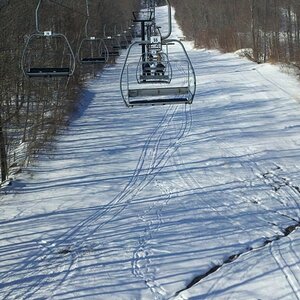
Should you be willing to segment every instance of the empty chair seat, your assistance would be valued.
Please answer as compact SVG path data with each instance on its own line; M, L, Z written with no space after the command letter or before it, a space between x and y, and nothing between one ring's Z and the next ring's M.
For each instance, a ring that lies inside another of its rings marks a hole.
M140 100L130 99L129 102L129 106L143 106L147 105L151 106L158 105L162 105L181 104L191 104L191 102L188 98L182 97L184 98L177 98L159 99L155 99L145 100L147 99Z
M41 68L31 68L27 71L27 75L30 77L37 77L42 76L46 77L57 76L69 76L70 74L70 68L62 67L64 68L56 68L48 67L45 67Z
M83 63L101 63L106 62L106 58L104 57L85 57L87 58L82 58L81 61Z

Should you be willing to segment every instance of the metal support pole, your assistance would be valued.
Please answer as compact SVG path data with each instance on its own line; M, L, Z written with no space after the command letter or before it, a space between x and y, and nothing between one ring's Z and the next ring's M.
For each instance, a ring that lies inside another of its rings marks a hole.
M146 34L145 25L145 21L142 21L141 24L141 36L142 42L144 42L145 42ZM142 45L142 60L145 61L146 61L146 45L143 43Z

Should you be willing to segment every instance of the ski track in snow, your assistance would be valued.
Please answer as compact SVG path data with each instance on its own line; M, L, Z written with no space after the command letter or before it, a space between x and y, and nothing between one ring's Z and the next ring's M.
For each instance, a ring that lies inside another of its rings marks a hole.
M299 258L293 250L292 247L292 242L290 238L291 237L287 237L289 241L287 246L290 248L288 252L289 254L289 258L291 258L291 261L287 261L286 254L287 253L283 254L281 248L283 246L277 243L272 243L270 246L270 252L277 264L279 268L282 272L291 289L293 292L294 297L298 300L300 299L300 294L299 296L300 289L299 280L293 270L295 268L299 269L298 262L299 262Z
M279 202L281 206L287 206L292 201L296 211L293 211L293 215L291 214L292 210L289 210L289 213L283 213L272 209L264 204L257 201L250 200L249 202L255 205L259 205L265 211L275 215L277 214L291 221L297 226L299 225L299 219L300 209L299 200L300 190L299 186L293 184L288 178L282 177L277 174L281 170L280 166L276 165L276 162L272 162L271 167L269 166L263 167L255 162L255 156L251 155L251 148L250 150L250 154L245 155L244 152L233 151L230 145L226 143L220 138L216 137L215 140L216 141L215 146L219 148L223 153L223 157L230 155L238 160L241 166L251 174L251 173L258 177L258 179L263 181L266 185L270 186L277 195L275 200ZM297 299L299 299L299 281L297 276L297 272L293 272L293 268L291 265L297 266L298 271L299 273L299 268L297 264L300 260L296 253L292 248L293 246L291 240L288 246L292 249L289 252L290 256L294 258L291 264L287 262L280 249L280 244L271 241L276 241L281 238L276 235L265 239L267 245L270 243L271 254L280 269L283 273L292 291L292 295ZM256 69L254 70L265 80L282 91L288 96L293 97L293 95L272 81L267 78ZM222 282L225 279L221 277L208 289L207 294L213 293L218 287L223 285ZM188 299L182 292L186 289L181 290L175 298L178 300L183 300ZM256 246L245 249L245 254L264 246ZM255 268L255 264L245 270L242 278L246 278L246 274L252 269ZM263 220L271 226L278 226L273 223L271 223L268 219ZM278 227L282 234L281 236L286 236L283 228ZM236 299L235 296L229 296L225 299ZM206 299L206 297L202 295L199 299ZM245 157L246 159L240 159L240 157ZM242 77L247 78L242 73ZM234 222L229 221L235 226ZM227 267L230 271L231 266ZM281 200L283 199L287 199L287 201ZM197 181L197 185L200 186ZM242 254L241 252L238 257Z
M83 243L98 230L104 226L119 214L133 200L136 195L142 191L144 187L150 183L164 166L173 153L177 144L184 135L186 125L184 121L181 129L170 142L167 148L158 155L159 145L162 139L174 117L177 111L178 107L169 107L161 121L150 135L144 146L136 168L130 180L123 190L110 202L102 212L97 212L81 222L56 240L52 241L54 248L43 249L31 257L29 261L27 259L18 269L14 269L7 273L3 279L10 278L15 272L32 268L34 270L29 277L37 276L38 279L25 290L23 294L24 299L31 298L44 286L47 281L49 276L47 266L43 265L45 261L49 262L52 270L57 273L52 276L59 276L63 273L66 273L59 282L58 286L62 284L66 279L74 264L80 255L84 255L84 251L80 250L89 248ZM64 261L57 254L57 248L64 248L67 244L72 250L71 257ZM104 221L99 219L114 210L112 217ZM80 234L80 242L74 245L71 242ZM145 166L148 156L152 157L149 166ZM55 293L56 286L51 289L51 293ZM124 206L119 207L119 203L124 203ZM11 296L10 292L4 298ZM46 270L44 277L41 275ZM142 179L138 183L140 176Z
M143 279L146 284L151 291L155 299L159 300L161 299L165 299L167 293L159 283L155 279L155 272L154 267L151 267L151 260L149 257L151 254L151 240L156 231L158 231L163 221L161 216L164 206L166 206L172 197L171 195L172 191L170 187L165 183L156 180L155 185L158 186L161 191L163 200L162 204L153 204L139 216L139 219L146 224L146 231L140 236L138 245L133 254L132 271L134 275ZM181 123L178 127L173 117L172 121L165 126L158 141L155 146L155 150L152 156L152 160L149 165L153 168L157 161L161 161L164 153L169 152L172 148L172 154L169 158L175 155L183 140L188 134L191 127L191 107L187 108L185 105L179 117L182 118ZM163 137L169 142L165 150L162 146L163 153L159 153L160 145ZM176 134L175 137L167 133L172 125ZM155 211L156 221L148 217L149 213ZM177 105L176 110L179 109Z
M48 267L50 267L53 273L51 280L55 277L60 277L55 287L48 287L47 294L53 294L58 286L62 285L69 275L70 271L76 267L76 261L89 249L89 245L85 243L95 232L99 230L114 218L129 205L132 200L154 179L180 145L180 141L185 135L188 126L187 111L186 106L180 114L181 124L174 136L168 139L169 144L161 149L160 145L174 119L178 110L178 106L172 106L167 109L161 121L150 135L143 148L135 170L128 183L122 191L110 202L106 206L103 211L94 213L67 232L55 240L51 241L52 247L46 248L41 245L42 249L18 267L6 273L2 280L12 277L15 272L28 269L33 269L29 276L38 278L33 283L29 285L23 293L22 297L30 299L37 293L47 285L49 273ZM155 295L160 294L159 289L163 290L154 280L150 279L149 274L144 274L141 270L141 257L145 260L147 250L145 248L147 241L147 237L141 238L139 248L135 251L133 265L133 273L137 276L142 277ZM58 251L59 247L62 251L71 252L65 261ZM103 221L103 219L108 212L112 213L112 217ZM74 244L73 241L77 236L81 236L78 243ZM3 297L6 299L12 296L10 292ZM152 220L150 220L149 228L152 227ZM125 205L120 207L120 203Z

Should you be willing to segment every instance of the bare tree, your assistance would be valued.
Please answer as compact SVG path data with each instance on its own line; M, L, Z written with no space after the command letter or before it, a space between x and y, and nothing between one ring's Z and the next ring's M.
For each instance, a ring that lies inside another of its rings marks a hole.
M51 78L33 79L26 79L23 74L20 65L22 54L27 53L26 58L39 64L63 66L65 62L69 57L66 45L52 40L37 41L29 46L28 52L23 51L25 43L29 36L35 32L35 10L38 0L0 0L0 23L1 27L0 36L1 42L0 51L0 164L2 181L8 177L10 166L15 165L21 165L36 153L49 145L59 130L66 126L76 109L85 80L96 72L101 71L101 67L88 67L78 66L73 76L69 78L55 79ZM81 41L85 36L85 25L87 17L85 0L54 1L50 0L44 0L41 4L39 18L39 26L42 31L49 30L62 33L66 36L75 54ZM117 1L105 0L101 1L89 0L90 8L90 30L93 35L102 37L104 24L116 24L118 29L130 22L132 10L138 10L140 0L127 0ZM21 160L19 154L22 147Z

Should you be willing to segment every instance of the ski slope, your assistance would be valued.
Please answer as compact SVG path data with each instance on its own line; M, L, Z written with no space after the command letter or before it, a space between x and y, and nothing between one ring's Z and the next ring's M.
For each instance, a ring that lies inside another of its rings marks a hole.
M119 92L119 76L124 56L120 57L116 65L104 68L103 73L89 83L83 96L81 110L66 131L58 137L53 152L41 154L38 161L17 175L12 185L1 191L0 202L0 299L111 299L115 300L152 299L300 299L300 236L299 232L300 196L300 97L300 86L298 81L289 75L281 73L278 67L269 65L258 65L232 54L222 54L216 51L196 50L186 41L187 49L196 71L198 86L194 103L190 106L159 106L128 109L122 102ZM174 36L182 36L180 29L175 25Z

